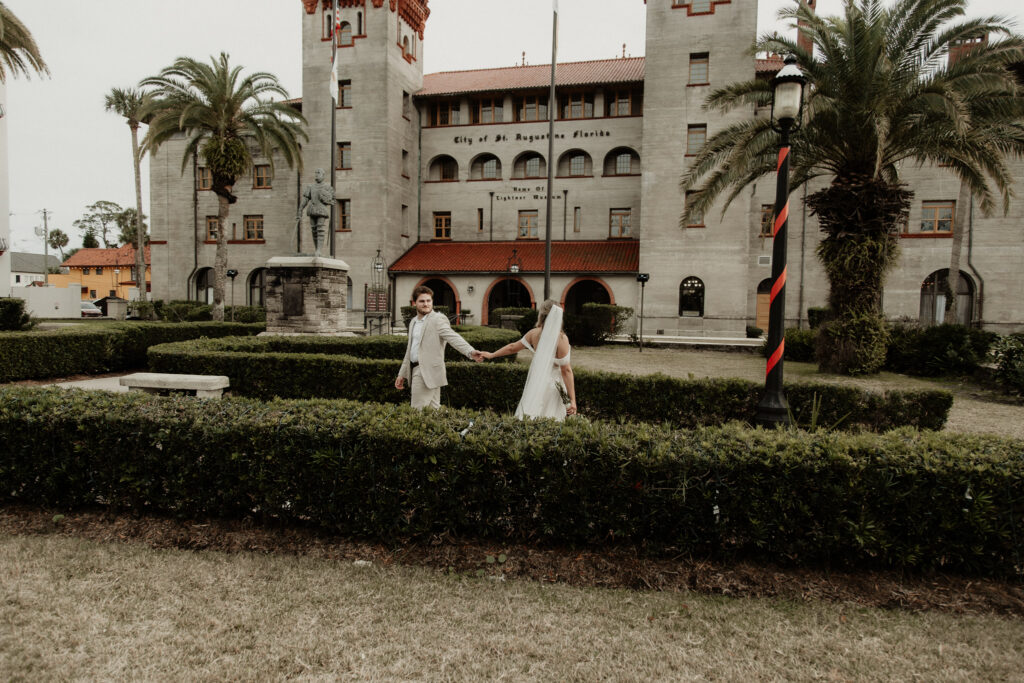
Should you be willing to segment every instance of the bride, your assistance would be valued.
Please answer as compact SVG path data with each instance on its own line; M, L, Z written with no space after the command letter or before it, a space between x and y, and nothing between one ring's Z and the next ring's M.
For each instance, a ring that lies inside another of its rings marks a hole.
M550 417L561 421L568 415L575 415L577 411L573 372L570 363L570 343L562 328L563 309L549 298L539 306L537 323L521 340L511 343L492 353L483 352L484 358L491 359L516 353L524 348L534 352L521 400L515 412L516 418L531 417Z

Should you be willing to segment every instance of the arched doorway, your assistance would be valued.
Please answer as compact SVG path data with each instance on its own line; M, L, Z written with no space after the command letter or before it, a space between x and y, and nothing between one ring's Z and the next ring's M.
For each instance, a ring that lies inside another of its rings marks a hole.
M491 312L498 308L516 307L527 308L533 307L531 294L523 282L514 278L505 278L495 282L491 287L487 299L487 324L496 324L500 322L491 318Z
M571 284L563 297L564 310L570 314L577 315L581 313L583 305L587 303L610 304L611 298L608 289L601 281L592 279L581 279Z
M459 314L458 305L458 301L454 290L450 284L446 281L438 278L424 280L421 284L429 288L434 292L433 297L433 304L436 308L441 306L446 307L449 317Z
M194 300L208 304L213 304L213 286L214 274L212 268L206 267L198 270L195 275L194 281L193 296Z
M930 274L921 285L920 308L920 322L924 325L933 325L942 324L946 322L964 325L969 325L973 319L974 284L972 279L961 271L955 295L957 299L957 320L947 320L946 316L950 305L949 296L953 294L951 286L948 282L949 269L941 269Z
M770 314L770 298L772 283L771 278L765 278L757 285L756 304L756 315L755 326L764 331L768 331Z

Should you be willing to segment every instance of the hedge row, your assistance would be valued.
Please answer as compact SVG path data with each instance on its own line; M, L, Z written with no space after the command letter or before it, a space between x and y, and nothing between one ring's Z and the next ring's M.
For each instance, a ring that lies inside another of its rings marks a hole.
M1000 336L994 332L950 324L923 327L897 324L889 327L886 357L884 367L888 371L917 376L933 376L969 374L977 369L986 359L990 348ZM815 362L818 329L786 328L785 333L785 360L801 362ZM762 347L762 354L768 355L767 341Z
M265 329L264 324L218 323L191 323L173 324L151 323L121 323L115 324L40 331L0 333L0 382L66 376L74 374L91 374L143 367L146 362L146 351L151 346L169 342L199 338L257 334Z
M100 503L119 509L194 516L245 517L309 524L340 533L386 539L427 538L437 534L518 541L581 544L631 543L650 553L751 557L787 563L948 569L1001 576L1021 575L1024 558L1024 467L1021 442L992 437L899 430L885 435L750 429L736 425L687 431L646 424L595 423L585 420L525 422L474 411L415 411L407 407L339 401L258 401L238 398L204 399L20 388L0 388L0 501L74 508Z
M392 403L407 402L408 394L392 388L402 355L396 352L389 360L378 347L349 345L350 350L365 357L322 352L323 347L340 343L301 340L291 337L263 337L256 339L198 340L150 348L149 367L158 372L191 372L229 376L233 394L253 397L310 398L334 398ZM661 375L640 376L576 370L576 392L580 411L589 417L613 421L625 420L664 423L678 427L723 424L732 420L752 422L764 385L741 379L706 379L684 380ZM797 424L883 431L903 426L941 430L952 404L952 394L942 391L893 391L882 394L847 386L802 383L787 385L786 394ZM442 390L442 403L449 406L511 412L518 403L528 366L516 363L500 364L449 363L447 368L449 386Z

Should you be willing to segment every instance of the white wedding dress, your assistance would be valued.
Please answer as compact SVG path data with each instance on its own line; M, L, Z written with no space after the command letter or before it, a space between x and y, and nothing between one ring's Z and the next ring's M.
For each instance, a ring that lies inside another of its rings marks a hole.
M556 358L555 354L562 327L562 308L553 306L547 317L536 350L527 340L525 336L521 341L525 347L534 353L523 394L515 413L516 418L552 418L561 421L567 416L566 402L568 395L561 373L562 368L570 363L570 352L562 358Z

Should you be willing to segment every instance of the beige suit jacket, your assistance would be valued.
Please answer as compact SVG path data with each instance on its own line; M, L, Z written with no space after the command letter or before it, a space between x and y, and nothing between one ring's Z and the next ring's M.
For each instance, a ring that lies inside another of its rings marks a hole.
M450 344L467 358L471 358L474 348L452 329L446 316L435 311L427 315L421 322L425 324L418 354L421 376L427 388L431 389L447 385L444 357L445 346ZM412 375L410 358L412 337L411 333L399 374L410 383Z

